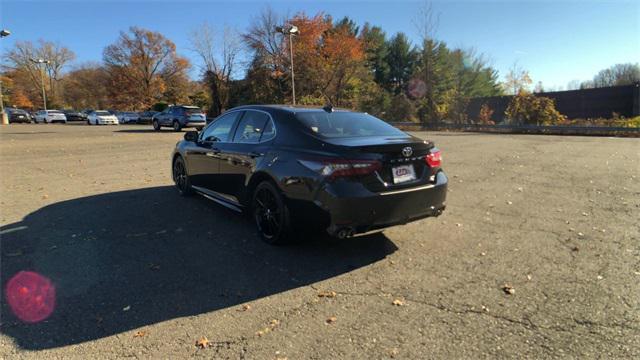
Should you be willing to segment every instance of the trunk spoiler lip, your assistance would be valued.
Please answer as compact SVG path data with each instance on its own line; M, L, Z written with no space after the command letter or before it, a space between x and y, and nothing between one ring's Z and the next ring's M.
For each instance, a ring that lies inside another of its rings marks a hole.
M407 146L421 146L426 145L427 148L435 147L433 141L426 140L410 135L403 137L374 136L352 137L336 138L326 139L328 138L321 139L322 142L330 145L348 148L363 148L381 146L379 147L390 146L395 146L403 144L407 144Z

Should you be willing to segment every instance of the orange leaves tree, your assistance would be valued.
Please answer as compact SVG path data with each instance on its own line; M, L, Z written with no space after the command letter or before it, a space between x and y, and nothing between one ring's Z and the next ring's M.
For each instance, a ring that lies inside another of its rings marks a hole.
M180 100L175 95L179 93L177 89L186 87L184 82L188 82L187 72L190 66L189 61L176 53L176 47L174 43L159 33L136 27L131 27L128 32L121 32L117 42L104 48L103 57L105 68L109 76L108 85L108 90L114 106L123 109L146 109L167 95L171 95L175 101Z
M362 41L357 36L356 31L349 26L349 22L343 21L334 25L332 18L321 13L309 18L303 12L290 19L290 23L297 26L300 30L300 35L294 39L294 63L296 70L297 85L302 96L302 102L317 105L321 105L329 102L335 106L354 107L355 103L355 94L360 78L368 75L365 66L364 47ZM288 41L283 48L288 51Z
M290 19L278 19L268 8L254 23L250 30L244 37L246 43L253 51L253 60L248 72L246 80L253 94L249 94L249 101L266 102L291 102L291 67L289 53L289 37L275 33L274 27L285 23L297 26L301 32L293 38L293 47L296 89L298 100L301 104L322 105L330 102L335 106L354 107L359 86L363 79L371 76L366 69L363 43L348 21L334 23L332 18L321 13L311 17L301 12Z

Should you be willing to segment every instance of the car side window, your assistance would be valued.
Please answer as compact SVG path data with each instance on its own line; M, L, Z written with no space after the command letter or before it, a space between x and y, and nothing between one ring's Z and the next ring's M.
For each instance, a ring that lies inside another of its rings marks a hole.
M233 141L237 143L258 143L269 117L266 113L248 110L242 118L237 128Z
M269 119L266 125L265 126L264 130L260 139L260 142L262 142L270 140L274 138L275 136L275 127L272 119Z
M231 130L241 112L236 111L231 113L224 115L215 120L203 131L201 135L200 140L204 142L228 142L230 139Z

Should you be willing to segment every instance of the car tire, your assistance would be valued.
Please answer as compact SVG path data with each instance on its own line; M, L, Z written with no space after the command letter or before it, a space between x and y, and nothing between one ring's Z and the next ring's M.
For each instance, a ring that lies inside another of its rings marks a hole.
M158 121L159 120L153 120L152 123L153 129L156 131L160 131L161 127L160 129L160 125Z
M172 167L172 176L175 184L178 191L181 196L188 196L194 193L193 191L183 158L181 156L177 156L174 161Z
M91 125L91 124L90 120L87 120L87 125Z
M252 198L251 209L252 216L259 234L263 241L273 245L277 245L289 243L292 239L291 228L291 219L289 211L280 192L272 182L268 181L263 181L256 187Z
M177 132L178 132L182 130L182 126L180 124L177 120L174 120L172 124L173 130Z

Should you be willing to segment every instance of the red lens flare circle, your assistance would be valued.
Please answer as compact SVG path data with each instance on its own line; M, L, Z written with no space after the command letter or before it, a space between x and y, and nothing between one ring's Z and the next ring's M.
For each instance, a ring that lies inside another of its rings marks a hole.
M36 323L46 319L51 315L55 307L55 288L52 282L47 278L37 273L29 271L20 271L7 282L5 294L7 302L14 314L23 321L29 323Z

